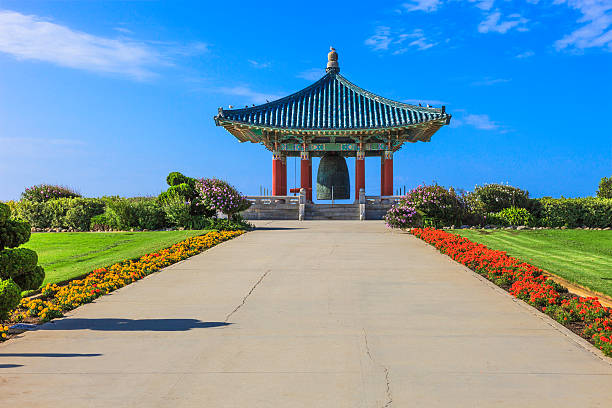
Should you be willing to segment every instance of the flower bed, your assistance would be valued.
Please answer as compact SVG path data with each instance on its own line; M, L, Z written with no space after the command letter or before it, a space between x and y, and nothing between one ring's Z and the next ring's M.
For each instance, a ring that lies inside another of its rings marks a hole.
M23 298L19 305L11 314L10 321L15 322L27 321L31 323L41 323L62 316L64 312L74 309L99 297L127 285L163 268L197 254L219 243L235 237L244 233L244 231L214 231L200 236L192 237L157 252L145 255L135 260L126 260L107 267L94 270L84 278L71 281L66 286L59 286L55 284L48 284L42 289L41 296L37 298ZM0 324L1 341L7 338L8 327Z
M430 228L413 228L410 233L434 246L441 252L505 289L514 296L530 304L588 340L607 355L612 357L612 308L603 307L595 297L584 298L569 294L565 288L544 275L542 270L518 259L509 256L503 251L492 250L481 244L475 243L465 238L443 231Z

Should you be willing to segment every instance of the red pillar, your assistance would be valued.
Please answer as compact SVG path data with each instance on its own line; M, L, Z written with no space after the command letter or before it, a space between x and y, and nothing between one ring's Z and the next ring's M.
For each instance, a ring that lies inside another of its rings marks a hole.
M380 195L383 196L385 195L385 168L384 164L385 160L384 151L381 157L381 167L380 174L381 178L380 187Z
M285 156L281 156L282 169L281 170L281 189L280 187L281 194L279 195L287 195L287 157Z
M306 191L306 201L312 201L312 176L311 171L312 165L310 156L308 152L302 152L301 155L300 178L300 188L304 188Z
M363 152L358 152L356 157L355 166L355 201L359 201L359 195L360 189L365 188L365 158Z
M384 194L382 195L388 196L393 195L393 152L387 150L384 155L384 163L383 167L384 179Z
M280 154L274 153L273 156L273 166L272 171L273 175L272 186L272 195L282 195L281 190L281 186L282 162Z

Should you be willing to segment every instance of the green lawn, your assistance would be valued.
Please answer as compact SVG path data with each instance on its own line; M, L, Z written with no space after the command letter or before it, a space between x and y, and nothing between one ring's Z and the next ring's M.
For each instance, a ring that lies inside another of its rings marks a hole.
M85 274L97 268L107 266L122 260L134 258L168 247L191 236L201 235L207 231L192 230L188 231L120 232L98 233L79 232L71 233L33 233L29 241L23 247L35 250L39 257L39 262L44 268L46 273L44 284L59 282Z
M580 230L453 230L453 232L493 249L506 251L510 255L525 261L566 279L612 297L612 231Z

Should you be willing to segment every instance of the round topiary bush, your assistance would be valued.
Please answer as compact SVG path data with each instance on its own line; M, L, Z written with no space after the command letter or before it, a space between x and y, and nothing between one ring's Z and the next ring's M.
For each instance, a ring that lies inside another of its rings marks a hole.
M20 300L20 294L22 290L30 290L37 289L42 283L45 277L43 267L37 266L38 258L36 252L23 248L15 248L29 240L30 236L30 225L27 221L15 220L10 218L11 211L7 205L0 203L0 319L6 319L10 310L16 307Z
M81 195L72 189L67 187L54 185L40 184L25 189L25 191L21 195L21 199L38 202L42 202L59 198L66 198L81 197Z
M535 222L533 216L528 210L524 208L510 207L493 214L488 218L490 223L507 226L533 226Z
M167 175L166 181L169 186L176 186L185 183L190 184L194 184L193 182L189 182L191 178L186 176L179 172L172 172Z
M0 320L5 320L8 318L9 312L13 309L19 304L21 297L21 290L19 286L11 279L5 280L0 280Z

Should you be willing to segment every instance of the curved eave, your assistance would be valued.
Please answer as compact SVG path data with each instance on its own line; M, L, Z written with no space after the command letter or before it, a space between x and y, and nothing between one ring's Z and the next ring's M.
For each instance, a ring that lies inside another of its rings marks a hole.
M370 128L329 128L325 129L313 128L287 128L281 127L259 126L232 120L218 116L214 117L216 125L223 127L241 142L245 142L260 143L264 142L262 135L291 135L299 137L335 136L339 135L350 136L363 136L394 135L406 140L406 142L429 141L434 133L443 126L449 124L451 119L452 115L448 114L444 114L443 116L429 121L402 126L397 126Z

